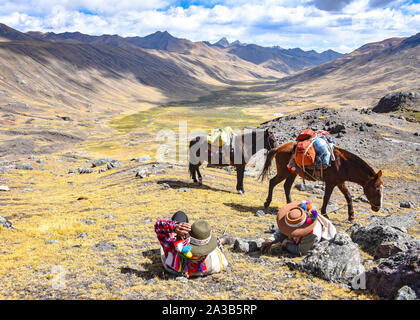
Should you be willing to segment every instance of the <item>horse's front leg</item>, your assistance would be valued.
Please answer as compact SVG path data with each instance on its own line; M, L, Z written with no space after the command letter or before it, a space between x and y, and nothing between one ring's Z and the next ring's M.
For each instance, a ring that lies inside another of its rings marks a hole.
M243 185L244 174L245 170L245 165L238 165L237 167L236 165L237 175L237 182L236 189L240 194L244 195L245 193Z
M340 190L343 194L344 195L348 205L348 219L350 222L355 220L354 213L352 199L351 195L349 190L345 184L345 182L342 183L337 185Z
M327 218L329 218L326 212L327 206L329 202L332 192L336 185L331 183L327 183L326 181L325 191L324 194L322 207L321 210L321 214Z
M197 168L198 180L198 185L201 186L202 186L203 182L202 184L202 177L200 173L199 168Z

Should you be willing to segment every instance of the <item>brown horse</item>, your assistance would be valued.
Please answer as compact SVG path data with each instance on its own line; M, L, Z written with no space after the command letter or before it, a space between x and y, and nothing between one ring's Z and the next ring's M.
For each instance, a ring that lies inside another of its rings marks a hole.
M335 160L332 165L323 171L323 178L318 181L325 181L325 189L321 214L327 217L326 210L329 200L334 188L338 186L339 190L343 193L346 199L348 207L348 217L349 221L354 221L354 214L351 195L345 183L347 181L353 182L361 185L373 211L378 212L382 206L383 194L383 184L381 179L382 171L376 173L366 162L359 157L345 150L335 147L334 150ZM292 151L295 144L294 142L288 142L275 149L269 151L263 170L260 177L263 179L267 176L272 160L275 155L276 161L277 175L270 180L268 196L264 205L267 209L271 202L273 190L276 185L285 179L284 187L287 203L291 203L290 191L293 183L296 177L296 173L292 173L287 169L287 165L292 155ZM312 176L305 175L305 180L316 181Z
M206 160L210 165L218 167L235 166L237 173L237 182L236 189L239 193L244 194L243 180L246 164L253 155L263 148L269 150L277 146L276 140L272 134L268 129L254 129L252 130L245 130L244 134L239 134L233 137L232 143L224 149L210 145L207 141L207 136L204 135L198 136L191 140L189 144L189 169L190 175L194 182L197 183L196 173L197 173L199 186L202 184L202 177L198 167Z

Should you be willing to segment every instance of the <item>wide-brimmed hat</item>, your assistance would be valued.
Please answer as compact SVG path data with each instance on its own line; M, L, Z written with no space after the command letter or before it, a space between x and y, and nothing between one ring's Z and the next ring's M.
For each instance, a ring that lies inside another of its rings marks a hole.
M186 223L190 222L189 221L187 215L182 211L178 211L172 216L171 220L175 222Z
M208 254L216 248L217 244L217 240L211 233L211 228L208 222L204 220L198 220L191 225L190 238L191 253L195 256L203 256Z
M295 238L303 236L311 232L316 224L316 220L309 224L307 222L307 214L305 210L300 207L300 203L290 203L280 208L277 217L277 222L280 232L286 236Z

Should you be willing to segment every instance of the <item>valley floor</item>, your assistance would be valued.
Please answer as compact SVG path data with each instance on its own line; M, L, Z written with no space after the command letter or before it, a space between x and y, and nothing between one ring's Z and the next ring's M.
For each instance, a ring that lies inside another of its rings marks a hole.
M208 219L217 237L225 233L244 239L269 238L268 228L274 223L276 210L286 203L281 184L275 189L274 201L264 218L253 215L262 208L267 194L268 184L250 176L245 177L245 197L235 193L236 172L202 167L204 186L198 187L192 183L185 164L173 164L162 161L156 162L155 126L153 121L133 131L128 127L114 129L128 123L119 118L110 123L103 138L88 139L64 150L28 157L9 159L32 163L34 170L4 169L0 175L0 185L9 185L10 191L0 192L0 211L2 216L12 222L14 230L0 227L0 298L7 299L378 299L364 290L354 291L343 285L331 283L309 275L290 270L284 263L289 259L296 261L302 259L289 256L276 245L267 255L235 253L230 245L224 248L230 265L225 272L183 283L163 273L159 255L159 245L154 230L154 223L157 219L168 218L179 209L185 211L192 221L202 218ZM389 165L384 172L384 185L396 187L389 189L384 202L385 211L377 213L384 216L390 213L401 215L412 209L399 208L398 203L408 197L396 188L403 181L415 189L408 199L418 199L418 167L410 168ZM90 160L110 155L122 161L123 166L101 173L79 174L76 169L90 167ZM340 232L349 229L344 197L336 190L331 200L340 208L330 216ZM297 199L309 199L319 208L322 202L322 193L316 194L292 189L292 198ZM356 221L367 224L371 215L368 203L355 203ZM154 159L143 165L129 160L148 154ZM143 179L136 178L134 173L145 167L153 174ZM408 232L420 238L418 227ZM373 258L362 252L362 256L368 263ZM357 196L361 189L354 185L353 193ZM69 174L69 169L75 169L75 174ZM218 122L214 118L208 126Z

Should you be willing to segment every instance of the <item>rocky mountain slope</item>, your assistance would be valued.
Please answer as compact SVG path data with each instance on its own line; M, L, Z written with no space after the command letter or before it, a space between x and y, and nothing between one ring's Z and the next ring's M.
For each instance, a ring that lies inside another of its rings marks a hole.
M25 103L32 106L35 112L40 105L52 106L61 112L82 112L90 106L95 106L98 110L125 111L117 105L122 103L134 106L148 103L157 104L186 99L195 99L214 90L226 87L236 81L248 82L281 77L282 74L253 64L202 44L195 46L189 54L183 54L161 50L153 50L143 49L124 40L124 45L110 45L107 41L78 34L82 38L87 37L90 44L78 41L53 42L47 38L38 40L3 25L0 30L0 37L9 40L0 42L0 60L1 68L0 89L3 93L0 98L0 103ZM165 48L173 47L170 41L162 40L167 35L161 34L159 39L163 41Z
M297 73L286 78L280 79L275 87L289 95L326 102L347 103L352 101L360 106L370 106L387 93L395 91L418 91L420 84L417 77L420 72L420 33L408 38L392 38L381 42L368 44L336 60Z

